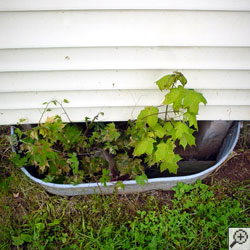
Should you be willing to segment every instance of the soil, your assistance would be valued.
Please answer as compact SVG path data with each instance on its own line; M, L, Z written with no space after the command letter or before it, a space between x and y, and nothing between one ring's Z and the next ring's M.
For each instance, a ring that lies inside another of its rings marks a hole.
M221 182L222 180L226 180L232 183L233 182L237 182L250 181L250 123L249 121L247 122L243 122L243 127L240 134L239 139L235 148L234 149L233 154L231 154L231 159L228 160L218 168L210 176L203 180L203 182L209 185L210 184L214 182Z
M237 151L237 149L233 152L235 152L235 156L234 156L227 162L220 167L213 173L203 181L204 183L209 184L212 182L219 182L226 179L230 182L236 182L249 181L250 179L250 151L248 150L243 151L239 149Z

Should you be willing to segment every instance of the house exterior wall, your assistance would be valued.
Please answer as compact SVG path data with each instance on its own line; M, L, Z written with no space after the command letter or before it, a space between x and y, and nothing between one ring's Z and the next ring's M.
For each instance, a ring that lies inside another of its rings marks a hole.
M30 1L7 0L0 3L0 124L14 124L24 117L27 123L37 123L42 113L45 101L68 99L70 103L64 106L73 121L84 121L85 116L93 117L100 112L105 112L99 120L112 121L135 119L138 113L144 106L160 104L164 96L157 88L154 82L164 75L176 70L181 71L188 79L187 87L195 89L203 93L208 102L206 107L201 105L198 120L250 120L250 2L246 0L201 1L195 0L186 1L182 0L173 1L167 0L126 1L116 0L97 1L61 0L54 1L44 0ZM51 112L61 114L62 110L56 108Z

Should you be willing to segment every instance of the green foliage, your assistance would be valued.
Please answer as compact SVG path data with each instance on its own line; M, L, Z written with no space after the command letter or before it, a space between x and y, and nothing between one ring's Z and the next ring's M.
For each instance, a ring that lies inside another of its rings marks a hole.
M180 183L175 187L172 199L166 200L169 193L157 191L133 195L111 195L107 196L97 195L85 197L74 197L68 198L56 196L50 196L38 188L31 188L28 182L23 179L12 184L10 192L0 195L0 208L2 216L2 222L0 226L0 249L30 249L34 250L47 249L51 250L60 249L160 249L188 249L192 250L199 249L209 250L218 249L227 249L228 227L246 227L250 224L249 207L249 183L239 183L235 186L225 186L219 185L212 187L202 184L199 180L196 184L190 185ZM13 199L13 193L21 189L23 191L22 197ZM23 204L21 210L17 205L20 201Z
M102 178L101 176L100 181L103 185L104 183L104 186L108 186L105 184L110 181L110 172L108 170L104 169L102 171L103 176L102 174Z
M145 107L138 116L136 121L130 124L127 131L117 130L115 123L109 123L105 124L95 122L102 113L95 116L91 121L89 117L85 117L85 128L82 128L78 125L72 124L70 118L62 105L70 102L65 99L61 102L54 100L48 102L44 102L45 108L37 126L28 131L23 132L17 127L15 131L16 135L12 136L13 145L17 146L19 141L17 154L13 155L12 160L18 167L27 166L33 166L37 169L39 174L45 176L44 181L52 181L58 183L70 183L77 184L81 182L92 181L99 181L105 185L110 179L119 181L119 177L124 178L135 178L137 183L144 185L147 180L144 169L144 164L150 166L157 165L161 171L167 170L171 173L176 174L178 167L178 162L181 158L175 151L176 145L181 145L184 149L188 146L195 146L195 138L193 134L197 129L197 122L196 118L200 103L206 104L206 99L199 93L191 89L184 89L187 81L183 74L179 72L174 72L173 74L164 76L159 80L156 83L161 91L166 91L163 106L165 105L165 112L160 111L160 107ZM41 122L45 112L49 111L49 104L62 107L62 108L70 123L63 123L62 119L59 115L48 117L44 123ZM176 120L170 114L173 114L181 120ZM164 121L160 116L163 112L165 116Z
M153 148L153 143L156 141L152 138L145 138L138 142L138 143L135 147L134 154L135 156L139 156L145 153L149 154L148 155L152 154Z
M136 183L143 186L147 183L148 179L146 175L144 174L143 174L139 176L136 176Z
M176 174L178 167L177 162L181 160L180 156L173 151L178 143L180 145L185 149L187 145L191 146L195 146L195 138L192 134L198 129L197 124L196 116L198 113L200 103L206 104L206 100L201 93L199 93L194 90L184 88L187 82L186 78L179 72L174 72L173 74L164 76L159 80L156 83L161 91L168 91L165 95L163 103L165 106L165 112L161 112L155 107L147 107L142 110L138 116L136 122L132 124L128 132L131 139L130 146L134 148L133 155L136 156L144 156L144 162L151 166L157 164L160 168L161 171L169 170L170 173ZM174 120L174 117L169 117L169 112L173 112L178 118L182 117L183 118L179 121ZM163 113L165 114L165 118L163 121L160 116ZM169 110L169 104L172 108L172 111Z
M115 160L117 169L119 172L121 176L128 175L132 178L136 178L136 176L144 173L144 169L142 165L141 164L141 159L135 158L134 159L132 158L125 152L126 153L117 154L119 155L115 156Z
M104 159L97 153L100 149L107 150L111 153L115 153L118 148L116 142L121 135L116 128L114 123L109 123L105 126L95 126L93 122L98 116L97 116L89 123L87 118L85 130L79 126L71 123L63 123L60 116L57 115L52 117L47 117L45 123L40 123L35 127L23 133L19 128L15 129L16 135L13 135L13 138L17 136L19 142L18 153L14 153L11 158L13 163L18 167L29 166L35 166L38 170L39 174L45 174L44 182L67 183L77 184L82 182L99 180L105 185L110 179L109 172L107 169L106 159ZM53 100L52 103L57 106L58 102ZM89 137L86 133L90 133ZM47 105L50 103L43 103Z

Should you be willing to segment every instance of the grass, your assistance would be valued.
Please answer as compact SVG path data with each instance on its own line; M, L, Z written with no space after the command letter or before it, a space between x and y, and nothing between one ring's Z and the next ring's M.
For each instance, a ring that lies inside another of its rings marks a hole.
M239 227L250 226L250 180L234 183L224 180L219 183L215 181L211 187L200 182L193 185L185 185L180 183L173 191L153 191L139 194L127 195L119 195L115 194L103 196L99 195L88 196L62 197L48 194L40 187L33 183L24 176L20 170L13 167L9 160L10 151L8 142L5 135L8 134L8 127L3 127L0 136L0 152L1 158L0 181L0 249L66 249L206 249L227 249L227 241L228 227Z

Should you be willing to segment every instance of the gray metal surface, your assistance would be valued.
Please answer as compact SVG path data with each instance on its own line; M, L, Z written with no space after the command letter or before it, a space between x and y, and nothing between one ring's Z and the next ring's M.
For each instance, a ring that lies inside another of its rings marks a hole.
M129 193L146 191L158 189L165 190L169 190L173 187L177 185L178 182L182 182L188 184L194 183L199 179L204 179L226 160L229 155L233 150L237 142L239 136L241 123L237 121L234 126L229 133L225 139L218 155L216 164L209 168L199 173L187 176L168 177L160 178L155 178L149 179L148 183L143 186L136 184L135 180L124 181L125 189L118 190L118 192L123 193ZM68 184L61 184L47 183L39 179L32 176L25 168L21 168L25 175L36 183L42 185L49 193L65 196L84 195L91 194L100 193L100 187L103 194L108 194L113 192L114 188L114 182L108 182L106 187L100 184L98 188L97 183L85 183L76 185ZM14 133L14 127L11 128L11 133Z

